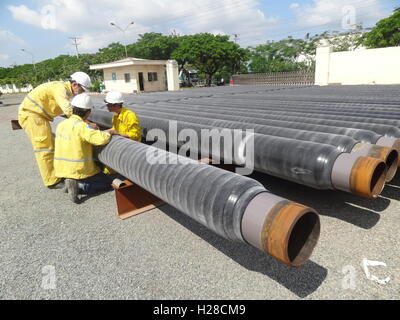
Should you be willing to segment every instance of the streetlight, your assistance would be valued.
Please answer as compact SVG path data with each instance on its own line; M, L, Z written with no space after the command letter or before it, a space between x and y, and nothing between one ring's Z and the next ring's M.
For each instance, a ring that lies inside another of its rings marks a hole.
M123 29L117 25L113 22L110 23L110 25L115 27L122 31L124 35L125 41L126 42L126 36L126 32L129 27L135 23L133 21L128 24L128 26L124 29ZM127 53L127 49L126 44L127 43L124 44L125 50L126 58L128 57Z
M37 79L37 75L36 66L34 59L34 57L33 53L32 53L29 51L25 49L21 49L21 51L22 51L30 55L31 55L32 59L32 63L34 68L35 75L35 79Z

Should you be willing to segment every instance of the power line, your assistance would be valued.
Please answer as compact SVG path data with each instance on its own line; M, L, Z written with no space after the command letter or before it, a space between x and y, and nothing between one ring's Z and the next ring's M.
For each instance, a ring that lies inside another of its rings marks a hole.
M257 6L257 3L252 0L234 0L228 4L219 2L214 3L211 5L201 5L201 11L192 9L175 13L175 17L172 18L160 19L157 24L152 27L160 26L159 27L172 22L177 23L181 20L183 24L186 20L190 19L190 25L194 25L202 23L204 21L208 22L212 18L216 19L220 19L220 11L223 9L234 9L238 10L245 9L249 9Z
M197 23L210 17L216 18L214 14L216 10L211 9L219 9L227 6L225 5L220 6L217 2L216 5L207 7L212 10L198 12L190 14L185 14L179 17L161 20L163 22L180 20L190 18L191 23L197 22ZM353 1L347 5L354 6L356 10L364 9L366 8L373 7L377 4L374 0L359 0ZM244 6L248 4L252 3L252 5L246 7L251 8L257 4L252 1L247 1L241 2L237 1L231 3L230 8L240 9ZM339 20L331 21L327 23L311 26L300 30L296 28L296 33L303 30L313 29L324 26L329 26L341 21L341 19ZM287 30L287 31L276 33L269 33L269 36L273 35L286 34L292 33L295 30ZM264 30L266 27L257 27L252 29L252 31L257 30ZM279 22L293 21L293 19L286 19ZM358 15L358 17L366 15L365 14L361 15ZM338 6L339 10L342 6ZM261 40L260 38L254 40ZM383 8L381 9L386 9L385 7Z
M278 36L294 34L301 32L307 31L323 27L329 27L336 26L341 23L342 18L339 19L330 21L326 23L314 25L312 26L306 27L299 29L290 29L286 31L269 33L267 34L269 38ZM357 15L357 21L358 19L361 23L364 19L368 20L368 18L370 18L367 13L364 13L362 14ZM262 30L265 28L259 27L257 28L252 28L252 29L249 33L253 33L258 30ZM266 38L252 38L251 42L263 40L266 40ZM371 3L370 5L357 7L356 9L361 9L365 8L372 7ZM386 10L390 8L385 7L381 7L381 9Z
M217 13L222 9L228 7L224 2L216 2L206 5L202 5L201 8L197 6L199 10L197 11L192 9L180 11L175 13L175 17L171 18L161 19L160 22L162 23L166 23L170 22L189 18L194 19L201 18L202 15L211 15ZM250 0L233 0L229 5L230 8L237 7L242 7L248 4L253 3L251 7L255 6L254 1ZM190 21L193 22L193 20Z
M161 21L162 23L190 18L190 23L199 23L204 21L209 22L211 18L220 19L219 15L215 15L218 9L227 8L234 9L244 9L245 6L247 10L257 6L256 2L249 0L246 1L237 1L233 2L228 6L224 4L220 5L221 4L217 3L212 6L203 6L202 9L206 8L210 10L202 10L202 11L189 14L184 14L180 16L173 18L162 19ZM359 0L348 3L349 6L354 6L356 10L366 8L372 7L376 5L375 0ZM293 18L289 19L285 19L279 22L293 21ZM319 25L321 26L333 23L329 22L330 23ZM259 27L255 29L263 29L263 27ZM338 6L339 10L342 6ZM316 25L312 27L318 27Z

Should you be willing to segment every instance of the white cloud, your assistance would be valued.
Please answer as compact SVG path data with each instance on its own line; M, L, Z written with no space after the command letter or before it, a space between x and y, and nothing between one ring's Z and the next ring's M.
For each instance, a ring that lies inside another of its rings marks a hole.
M5 54L0 54L0 61L3 61L1 62L9 60L10 56Z
M300 7L301 6L297 3L293 3L290 5L290 9L296 9Z
M141 34L152 31L150 27L134 24L133 26L126 30L125 35L123 32L116 29L110 28L110 30L106 31L87 33L81 35L80 44L79 48L85 51L93 51L100 48L105 47L113 42L119 42L123 44L130 43L134 42L138 37L140 33Z
M312 5L307 4L301 5L294 3L290 5L290 8L294 13L297 19L297 24L304 27L309 27L337 25L345 25L350 22L359 23L372 20L377 20L384 17L387 13L381 7L380 0L334 0L314 0Z
M42 18L41 14L37 12L30 9L24 5L21 5L17 7L13 6L7 6L7 7L10 11L14 19L21 22L30 24L39 27L41 27L41 22Z
M26 45L26 42L24 40L17 36L15 34L8 30L0 29L0 46L2 49L10 45L18 45L22 46Z
M7 66L16 59L18 60L23 54L20 49L28 47L26 42L12 32L4 29L0 29L0 46L1 50L0 59L0 66ZM10 59L14 59L13 61Z
M135 41L138 34L151 31L165 33L169 30L174 29L181 30L180 34L188 34L202 32L217 32L229 35L233 33L240 34L241 41L248 42L256 38L263 37L272 26L276 25L277 19L268 16L260 10L259 0L176 0L172 1L158 0L121 0L117 1L101 0L36 0L37 8L29 8L25 5L13 6L7 6L15 20L44 29L51 29L76 35L82 37L82 50L93 50L114 41L123 42L125 38L122 33L109 25L112 20L123 28L133 20L135 24L126 32L131 42Z

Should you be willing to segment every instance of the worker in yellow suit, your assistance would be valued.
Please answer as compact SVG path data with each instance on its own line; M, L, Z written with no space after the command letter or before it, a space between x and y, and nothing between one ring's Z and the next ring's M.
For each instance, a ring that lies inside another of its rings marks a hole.
M133 111L126 109L123 105L124 101L121 93L117 91L111 91L106 95L105 102L109 111L117 114L113 116L112 121L113 127L107 131L110 133L115 134L137 141L141 142L141 130L139 121L136 115ZM103 171L107 174L116 174L116 172L110 168L106 167Z
M93 146L99 146L107 144L110 140L112 134L91 128L85 121L90 114L93 103L89 95L84 93L74 97L71 103L73 107L72 114L70 118L59 123L56 130L54 164L55 172L55 176L59 178L66 178L66 185L70 200L77 204L79 200L78 195L80 193L89 195L110 190L112 190L110 177L103 173L96 164L93 157Z
M64 114L68 117L72 115L72 108L69 99L85 91L88 91L91 84L90 76L83 72L77 72L71 75L70 80L66 82L60 81L55 81L42 84L31 91L22 102L19 108L18 117L19 124L26 132L32 143L36 159L44 185L52 189L63 188L62 179L56 177L54 173L53 158L54 160L54 139L52 135L50 124L54 117Z

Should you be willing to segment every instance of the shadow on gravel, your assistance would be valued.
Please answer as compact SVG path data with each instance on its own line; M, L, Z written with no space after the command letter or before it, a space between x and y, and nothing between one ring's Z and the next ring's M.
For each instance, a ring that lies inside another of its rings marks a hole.
M112 191L105 191L107 192L103 192L89 195L87 194L80 194L79 196L79 200L78 204L82 204L91 199L92 198L94 198L110 192L114 192Z
M386 184L385 188L381 194L383 197L388 198L394 200L400 201L400 173L398 172L394 179Z
M18 107L20 105L17 103L10 103L6 104L2 103L4 104L0 104L0 107L3 107L14 106Z
M381 194L382 197L388 198L394 200L400 201L400 187L398 186L387 184L385 188Z
M299 297L304 298L317 290L327 276L327 269L310 260L302 266L297 268L292 268L281 263L274 258L258 250L247 244L229 241L217 235L196 221L178 211L169 205L158 208L171 218L207 242L233 260L250 271L258 272L267 276L276 281Z
M336 218L364 229L369 229L375 226L380 221L380 216L377 212L381 212L387 209L390 204L390 200L380 197L373 199L362 198L348 193L332 190L319 190L257 172L250 177L258 181L264 185L266 189L274 194L290 200L295 201L313 208L321 215Z
M387 183L389 185L391 185L396 187L400 187L400 173L399 170L393 180Z

